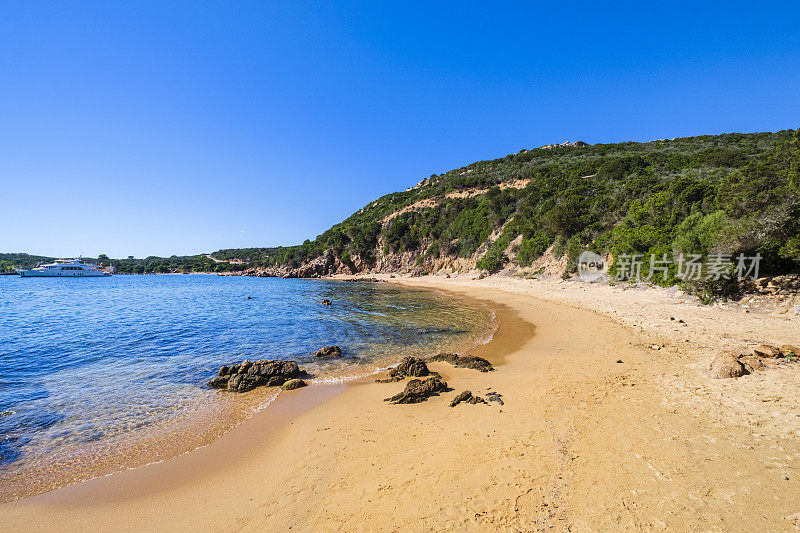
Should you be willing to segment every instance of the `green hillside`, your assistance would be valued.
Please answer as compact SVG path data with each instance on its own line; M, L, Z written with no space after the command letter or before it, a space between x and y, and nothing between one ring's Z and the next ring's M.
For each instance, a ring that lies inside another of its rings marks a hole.
M14 271L17 269L28 269L33 267L40 262L48 262L52 260L52 258L43 256L31 255L24 253L0 253L0 271Z
M382 255L411 252L420 265L425 257L470 257L496 229L505 228L478 263L478 267L494 272L509 262L505 252L514 238L523 235L514 263L526 267L553 244L556 256L569 255L573 260L584 248L614 254L715 253L763 255L762 273L796 272L800 267L800 131L787 130L775 133L709 135L639 143L595 144L576 143L520 151L500 159L479 162L424 180L418 187L380 197L315 239L294 247L223 251L225 257L236 257L264 265L300 266L329 250L346 264L357 257L362 265L374 265ZM386 216L423 199L437 200L435 207L415 209L385 221ZM447 198L447 193L488 188L487 193L468 198ZM515 180L531 180L526 187L519 189L498 187ZM674 268L666 283L675 283Z
M137 259L112 259L105 255L101 255L97 258L85 258L100 264L111 265L117 268L119 273L128 274L140 274L182 272L223 272L244 270L245 266L234 264L216 262L203 255L160 257L153 256ZM21 253L0 253L0 270L13 271L17 269L29 269L40 263L48 263L54 261L53 257L38 256Z

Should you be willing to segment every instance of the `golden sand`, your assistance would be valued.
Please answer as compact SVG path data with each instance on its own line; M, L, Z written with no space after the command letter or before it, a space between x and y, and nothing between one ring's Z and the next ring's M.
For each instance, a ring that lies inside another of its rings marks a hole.
M270 408L205 447L166 461L0 506L0 529L79 531L91 530L298 531L417 531L421 530L532 531L704 530L773 531L794 528L800 511L800 453L794 397L786 397L777 381L796 383L798 370L788 367L733 380L711 380L700 371L708 354L697 349L703 339L687 330L658 337L657 330L640 325L613 318L611 307L603 313L580 308L596 305L599 298L537 298L513 285L427 278L403 282L442 287L490 302L499 310L499 330L492 341L476 350L499 366L496 372L482 373L441 363L430 364L454 390L417 405L391 405L381 400L403 389L404 383L361 382L345 386L318 385L281 395ZM489 388L502 394L505 404L447 406L452 396L465 389L482 396ZM758 317L743 317L739 330L748 332ZM797 329L788 329L786 342L797 342ZM663 349L650 348L657 337ZM705 310L696 311L699 324Z

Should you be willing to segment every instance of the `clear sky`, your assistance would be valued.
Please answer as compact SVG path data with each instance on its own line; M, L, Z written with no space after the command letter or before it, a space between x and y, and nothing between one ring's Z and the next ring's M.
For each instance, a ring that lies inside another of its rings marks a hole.
M295 244L317 235L378 196L413 185L422 178L476 161L564 140L611 142L730 132L770 131L800 127L800 2L394 2L185 2L107 1L0 3L0 251L62 256L108 254L113 257L202 253L222 248Z

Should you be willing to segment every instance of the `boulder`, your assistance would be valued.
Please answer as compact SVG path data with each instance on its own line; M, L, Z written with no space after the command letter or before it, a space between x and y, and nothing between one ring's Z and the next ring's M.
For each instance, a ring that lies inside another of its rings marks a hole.
M425 362L419 358L413 357L404 357L400 364L396 368L397 372L401 372L407 376L416 377L420 377L427 376L430 372Z
M389 370L389 378L376 380L378 382L385 383L399 381L407 377L423 377L431 374L425 362L419 358L408 356L409 357L404 357L399 365Z
M328 358L339 357L342 355L342 351L340 347L336 346L326 346L314 352L314 357L319 358Z
M384 400L396 404L404 404L417 403L428 400L427 398L438 393L448 390L446 383L435 377L430 377L425 380L415 379L410 380L402 392Z
M760 357L756 355L740 356L738 360L744 367L748 374L760 370L764 369L766 366L762 361Z
M211 379L207 384L210 388L219 388L234 392L246 392L260 386L280 386L289 380L294 379L306 374L294 361L281 361L261 360L256 362L244 361L243 363L230 366L221 366L217 376Z
M394 368L389 370L388 375L389 373L389 378L379 379L375 379L375 382L380 383L390 383L400 381L404 379L406 376L396 371L396 368Z
M212 388L227 388L228 384L229 378L228 376L217 376L208 381L207 385Z
M457 395L450 403L450 407L454 407L460 403L468 403L474 405L479 403L486 404L488 403L481 397L473 395L470 390L465 390Z
M281 386L285 390L293 390L307 386L306 382L301 379L292 379L286 382Z
M262 378L253 374L240 373L231 376L227 383L227 390L235 392L246 392L266 383L262 382Z
M483 372L487 372L495 370L488 360L474 356L458 356L457 354L447 353L442 353L428 358L427 362L445 361L457 367L469 368Z
M792 345L782 345L779 349L782 356L785 357L800 357L800 348Z
M488 392L486 395L486 399L491 402L497 402L501 405L504 405L504 401L502 399L502 394L495 392Z
M470 390L465 390L460 393L454 397L450 404L450 407L454 407L460 403L467 401L472 398L472 394Z
M285 377L279 376L271 376L273 377L269 377L267 381L266 386L279 386L283 385L286 381Z
M735 378L747 374L747 371L738 359L738 354L728 351L724 351L717 355L711 362L707 371L710 377L715 379L730 378Z
M781 357L781 352L779 348L775 346L766 344L763 344L753 350L756 355L761 357L770 358L777 358Z

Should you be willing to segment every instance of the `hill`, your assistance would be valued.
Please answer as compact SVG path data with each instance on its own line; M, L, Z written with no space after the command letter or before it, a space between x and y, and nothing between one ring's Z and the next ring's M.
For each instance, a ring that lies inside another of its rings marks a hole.
M316 277L337 273L408 272L415 274L467 271L474 269L527 276L545 273L567 276L575 273L578 255L588 249L612 262L612 273L623 277L633 255L673 258L693 254L704 260L722 255L732 261L739 255L761 257L760 274L773 275L800 272L800 131L786 130L774 133L723 134L650 141L589 145L580 141L524 150L498 159L482 161L439 175L433 175L404 191L388 194L370 203L314 239L295 246L220 250L206 255L112 259L102 255L96 260L115 266L121 273L198 272L227 272L261 276ZM693 284L680 277L679 264L673 262L651 281L663 285L682 284L700 292L719 293L731 289L726 279L702 280ZM0 268L26 268L53 258L23 254L0 254Z
M526 275L556 264L566 276L574 271L578 254L588 249L615 259L630 254L657 255L700 254L704 259L714 254L762 256L761 271L772 275L799 271L800 259L800 131L786 130L775 133L727 134L611 144L566 143L519 151L499 159L482 161L422 180L414 187L378 198L313 240L294 247L224 250L211 255L219 259L237 258L250 264L249 274L312 277L334 273L407 271L418 274L480 268L492 273L504 269ZM681 282L673 264L661 285ZM548 262L539 260L546 253Z
M244 270L246 266L238 264L225 262L218 262L206 255L160 257L152 256L141 258L112 259L105 255L101 255L97 258L84 258L97 263L101 263L106 266L111 265L115 267L119 273L130 274L210 272L234 272ZM39 263L48 263L54 261L54 257L39 256L22 253L0 253L0 272L32 268Z

